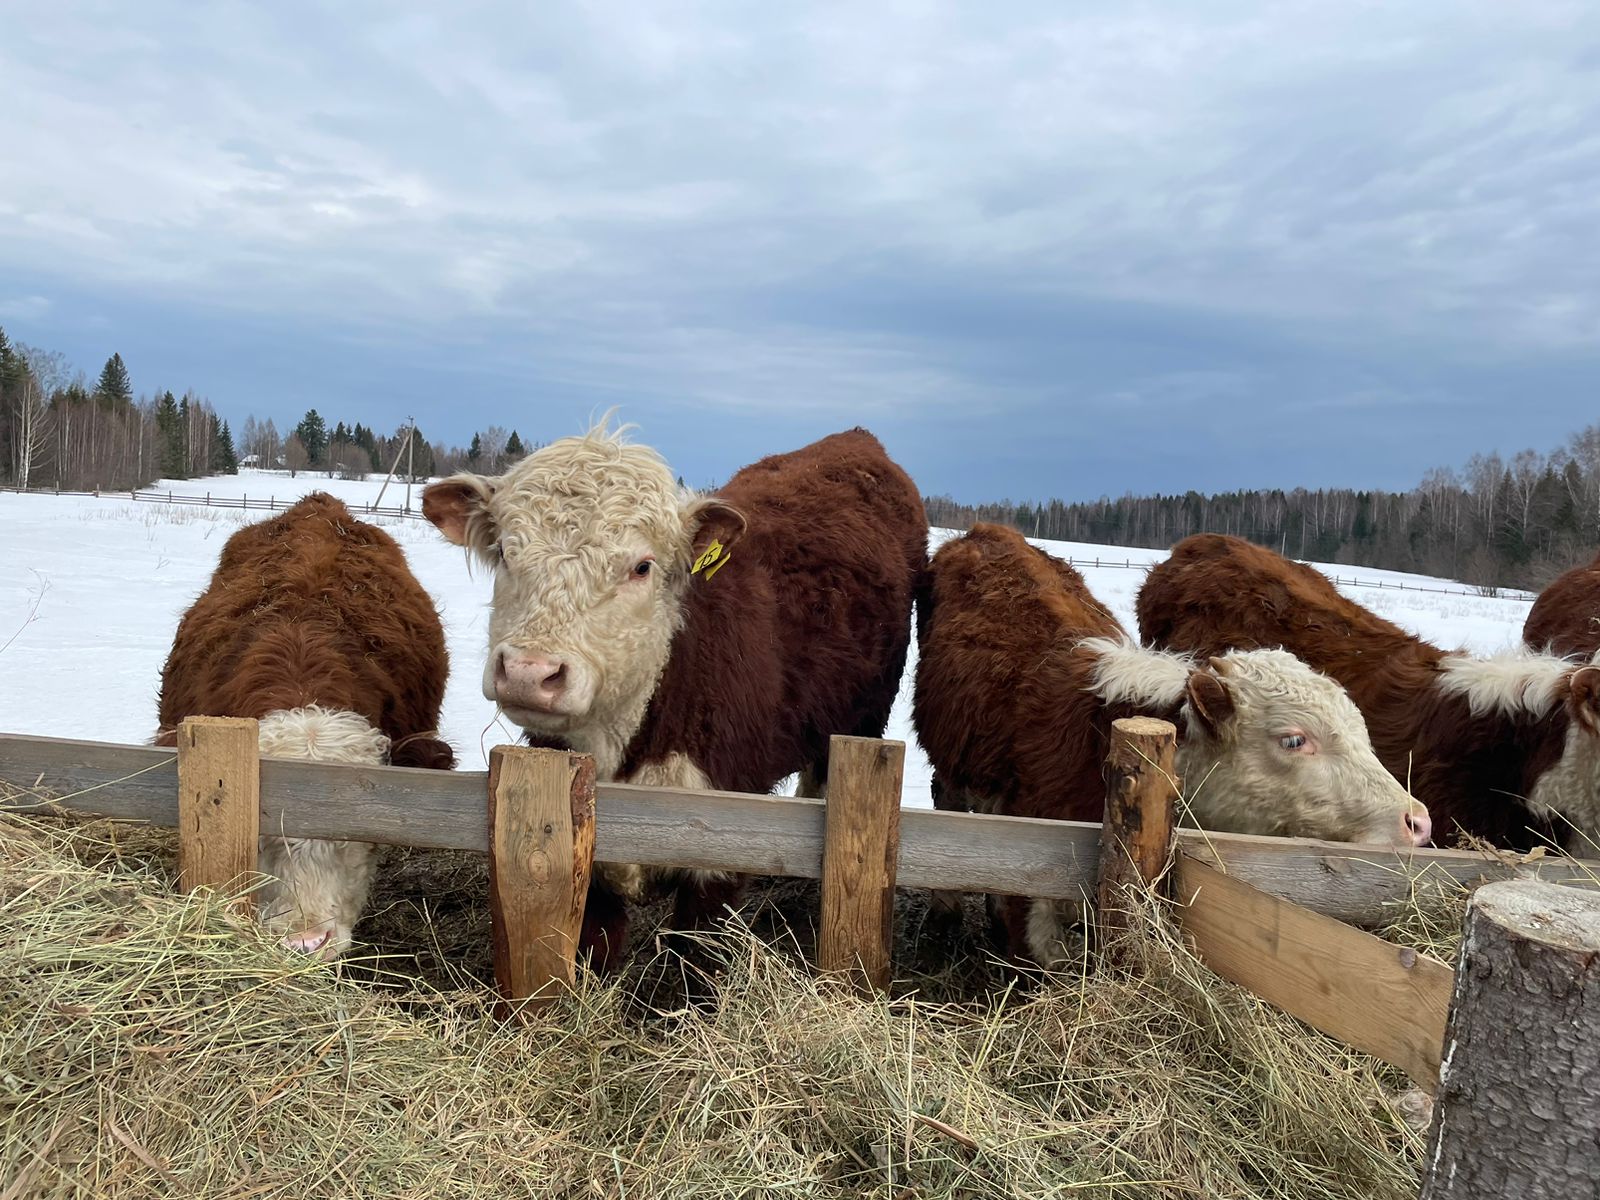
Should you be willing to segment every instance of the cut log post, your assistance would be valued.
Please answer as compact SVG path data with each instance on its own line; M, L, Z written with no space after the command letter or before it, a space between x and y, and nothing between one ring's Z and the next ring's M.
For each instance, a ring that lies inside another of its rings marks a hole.
M179 888L186 893L202 886L229 892L253 883L258 861L260 803L258 722L252 718L190 717L180 723L177 746L179 790ZM239 905L247 912L254 910L250 896L241 896Z
M1534 881L1517 880L1485 884L1470 899L1445 1041L1444 1062L1429 1143L1421 1200L1456 1200L1489 1196L1537 1200L1594 1198L1600 1174L1600 959L1600 895Z
M1172 854L1175 803L1180 785L1174 770L1176 728L1168 721L1143 717L1114 720L1105 766L1106 800L1102 831L1098 896L1098 928L1112 959L1120 957L1116 947L1133 925L1134 915L1145 894L1158 886Z
M850 973L864 989L887 990L892 966L893 908L898 863L900 799L905 747L901 742L837 736L831 739L826 804L818 958L821 971Z
M593 860L595 819L595 764L591 756L561 751L501 745L491 751L488 779L488 823L490 902L496 983L503 998L517 1005L517 1011L545 1006L576 981L576 962Z

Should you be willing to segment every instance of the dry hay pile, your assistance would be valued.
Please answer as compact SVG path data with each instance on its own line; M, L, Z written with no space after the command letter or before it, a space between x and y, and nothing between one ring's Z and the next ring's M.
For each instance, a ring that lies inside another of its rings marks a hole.
M521 1028L494 1020L481 989L386 988L286 955L217 903L171 895L165 873L88 829L0 820L0 1196L433 1197L1153 1197L1414 1197L1418 1146L1384 1098L1399 1080L1211 976L1157 925L1133 974L1102 971L980 1004L860 999L747 932L727 935L727 973L716 1010L639 1016L636 979L584 985Z

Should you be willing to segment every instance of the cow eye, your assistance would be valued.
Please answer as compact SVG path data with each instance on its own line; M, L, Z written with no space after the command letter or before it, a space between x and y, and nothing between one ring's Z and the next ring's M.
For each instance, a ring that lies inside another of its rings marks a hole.
M1280 745L1287 751L1297 751L1305 747L1308 740L1304 734L1290 734L1280 737Z
M637 563L632 570L632 575L637 578L642 578L647 577L650 573L654 564L654 560L650 558L646 558Z

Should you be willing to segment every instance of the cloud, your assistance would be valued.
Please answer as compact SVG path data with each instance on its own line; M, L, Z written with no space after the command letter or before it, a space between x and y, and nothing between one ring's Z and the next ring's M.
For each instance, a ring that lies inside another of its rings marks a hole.
M35 294L12 297L0 297L0 318L21 321L36 321L46 316L51 311L51 301L45 296Z
M589 403L608 396L741 422L757 412L881 420L918 408L932 436L1002 437L997 420L1054 425L1060 412L1164 412L1181 426L1199 403L1218 421L1256 429L1264 415L1378 407L1421 412L1443 395L1486 396L1471 375L1549 361L1595 363L1600 295L1593 278L1600 171L1600 14L1580 3L1377 6L1303 2L1274 7L1022 3L986 9L909 1L820 11L707 3L525 7L490 3L450 17L377 5L196 9L158 0L135 8L36 10L0 46L11 101L0 114L0 142L19 169L0 174L0 272L39 288L138 297L147 309L221 322L320 326L352 354L434 349L499 387ZM439 414L460 441L490 419L469 406ZM1566 394L1548 398L1547 426L1586 421ZM1240 473L1260 472L1260 458L1241 450Z

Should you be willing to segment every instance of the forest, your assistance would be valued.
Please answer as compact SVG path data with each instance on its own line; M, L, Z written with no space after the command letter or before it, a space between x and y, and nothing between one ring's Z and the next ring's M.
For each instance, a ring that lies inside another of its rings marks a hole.
M1404 491L1337 489L1248 490L1213 494L1128 495L1085 502L959 504L946 495L926 498L931 525L964 529L979 520L1010 524L1032 537L1108 545L1162 549L1195 532L1217 532L1243 537L1300 560L1368 566L1450 578L1483 587L1541 588L1562 571L1593 559L1600 542L1600 425L1590 425L1547 454L1524 448L1508 460L1495 453L1473 455L1463 468L1441 467L1428 470L1417 487Z
M1525 448L1506 460L1499 453L1475 454L1462 468L1437 467L1409 491L1281 489L1111 497L1094 500L963 504L943 495L926 498L930 524L963 529L980 520L1002 522L1038 538L1159 549L1195 532L1230 532L1299 559L1417 572L1476 584L1537 589L1573 564L1590 561L1600 543L1600 425L1590 425L1547 453ZM418 479L464 469L495 473L538 446L498 425L476 432L467 448L429 441L407 421L387 433L339 420L332 426L313 408L281 433L273 418L246 417L237 435L207 399L191 391L160 390L136 396L120 353L109 357L93 385L58 353L11 342L0 328L0 484L13 487L119 490L257 466L355 477L394 471Z

